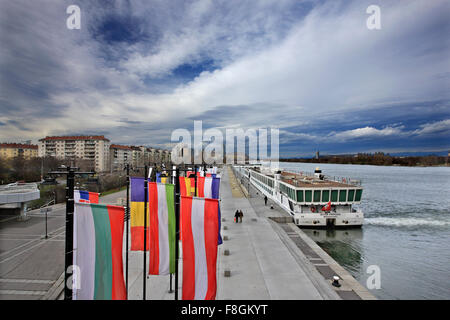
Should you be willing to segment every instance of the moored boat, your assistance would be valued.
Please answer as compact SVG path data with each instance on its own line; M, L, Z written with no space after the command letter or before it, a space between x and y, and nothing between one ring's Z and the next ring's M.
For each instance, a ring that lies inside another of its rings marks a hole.
M294 172L253 165L246 166L234 166L234 170L240 177L244 177L258 190L264 195L275 202L293 216L295 224L302 227L361 227L364 220L363 211L352 208L354 204L360 204L363 190L360 180L325 176L318 167L313 173L301 172Z

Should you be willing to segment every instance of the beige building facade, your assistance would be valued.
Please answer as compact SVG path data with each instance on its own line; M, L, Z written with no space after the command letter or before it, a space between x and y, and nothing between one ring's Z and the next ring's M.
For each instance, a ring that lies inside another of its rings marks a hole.
M38 146L36 145L29 144L7 143L0 143L0 157L4 159L8 159L18 157L22 157L26 159L30 159L36 157L38 157Z
M49 157L47 156L55 157L59 159L73 159L77 158L92 161L95 165L95 170L98 172L108 171L110 162L109 160L110 152L110 140L102 136L53 136L51 137L47 137L39 140L39 149L38 153L39 157Z

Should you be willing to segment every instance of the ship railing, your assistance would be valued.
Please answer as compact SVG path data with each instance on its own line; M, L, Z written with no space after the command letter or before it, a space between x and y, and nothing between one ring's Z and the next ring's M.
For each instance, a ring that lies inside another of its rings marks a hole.
M357 179L354 179L347 177L334 176L324 175L324 178L327 180L333 181L335 182L347 184L351 185L360 186L362 185L362 181ZM290 170L285 170L284 172L306 177L314 177L314 173L297 170L293 169L288 169ZM304 182L308 182L306 179Z
M32 189L30 190L38 189L38 187L36 183L30 183L14 182L16 183L12 183L5 185L0 185L0 191L6 191L24 189Z
M297 170L293 169L288 169L290 170L284 170L284 172L289 173L296 175L311 177L314 177L314 174L310 172Z
M357 186L361 186L362 184L362 180L354 179L348 177L332 176L325 175L325 179L340 183L342 183Z

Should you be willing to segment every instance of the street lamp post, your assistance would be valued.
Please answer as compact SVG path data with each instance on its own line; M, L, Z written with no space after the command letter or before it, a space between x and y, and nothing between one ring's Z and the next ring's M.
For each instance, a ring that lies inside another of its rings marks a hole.
M47 216L48 212L51 212L52 210L52 208L48 207L43 207L45 208L41 208L40 211L41 213L45 213L45 239L48 239L48 234L47 229L48 231L47 224Z

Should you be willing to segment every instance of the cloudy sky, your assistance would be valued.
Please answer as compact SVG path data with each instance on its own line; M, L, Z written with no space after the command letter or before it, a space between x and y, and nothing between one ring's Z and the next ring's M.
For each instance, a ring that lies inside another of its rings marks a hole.
M308 156L319 150L323 153L345 153L382 151L394 153L415 152L442 152L450 149L450 80L449 27L450 3L444 0L373 1L227 0L170 1L164 0L85 0L0 0L0 141L37 140L47 135L104 134L114 143L139 144L168 147L172 131L178 128L192 129L194 120L202 120L204 128L244 128L275 127L280 129L280 155L285 156ZM66 8L73 3L81 8L81 30L71 30L66 27ZM373 3L381 8L381 30L368 30L366 8Z

